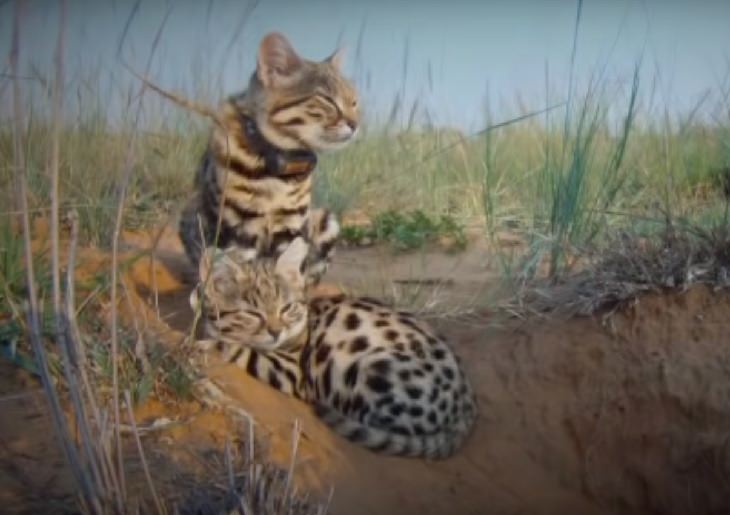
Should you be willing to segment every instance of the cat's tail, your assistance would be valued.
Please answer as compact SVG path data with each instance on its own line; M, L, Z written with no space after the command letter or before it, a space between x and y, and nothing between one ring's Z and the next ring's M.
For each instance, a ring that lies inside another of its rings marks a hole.
M355 419L344 415L332 407L320 404L315 405L315 412L322 420L336 432L347 439L378 453L393 455L434 459L444 459L450 457L460 448L471 431L477 416L474 403L468 403L463 412L460 421L452 427L437 433L421 435L414 435L391 431L387 429L369 426Z

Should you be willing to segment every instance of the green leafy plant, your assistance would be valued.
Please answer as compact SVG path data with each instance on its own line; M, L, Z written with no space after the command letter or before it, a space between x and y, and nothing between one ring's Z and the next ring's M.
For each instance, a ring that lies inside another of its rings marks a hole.
M399 251L407 251L421 248L430 243L436 242L440 238L448 238L451 244L449 248L462 249L466 246L467 241L463 226L458 223L454 218L448 215L431 216L420 210L414 210L403 213L390 210L377 214L368 226L345 226L342 230L342 237L347 243L360 244L371 242L387 242L395 249Z

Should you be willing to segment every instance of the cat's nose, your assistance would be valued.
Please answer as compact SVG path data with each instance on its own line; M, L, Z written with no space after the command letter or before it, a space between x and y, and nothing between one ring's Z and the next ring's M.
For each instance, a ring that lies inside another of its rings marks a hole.
M268 331L271 336L276 341L281 333L281 329L273 329L269 328Z
M347 119L345 121L347 125L351 130L354 133L356 130L358 125L356 121L355 120Z

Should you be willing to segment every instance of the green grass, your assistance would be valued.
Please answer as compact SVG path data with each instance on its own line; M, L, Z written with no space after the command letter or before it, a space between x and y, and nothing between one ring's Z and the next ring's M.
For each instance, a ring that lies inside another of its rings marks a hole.
M61 188L64 200L63 209L75 208L79 216L82 243L105 246L109 244L121 179L132 128L124 124L115 126L101 114L91 113L80 120L69 124L61 132L60 145L62 150L60 166ZM186 196L192 184L194 172L205 144L206 132L193 122L177 122L173 125L165 124L155 125L154 129L139 134L134 149L134 172L127 203L126 227L148 227L159 223L175 211L176 203ZM36 216L47 215L49 193L46 166L49 151L50 125L43 120L33 120L25 136L31 209ZM13 206L12 191L12 132L9 125L0 127L0 186L2 205Z
M638 75L636 73L621 124L612 131L607 118L608 107L592 90L576 102L575 109L566 109L566 114L553 125L553 131L544 134L538 146L542 151L542 163L536 164L531 193L534 197L526 203L533 206L530 218L523 220L529 249L524 258L526 275L531 276L536 273L536 265L546 256L549 263L548 275L559 276L569 265L569 258L576 247L590 246L611 223L609 209L616 209L624 199L619 196L631 170L624 165L636 115L636 103L638 91ZM499 201L493 190L495 181L489 174L498 166L492 153L485 176L484 189L485 215L494 232L494 214Z
M665 229L667 221L700 229L728 223L726 196L730 164L730 113L722 107L711 121L700 119L692 112L684 116L651 116L638 95L638 74L625 90L609 91L602 84L572 95L568 108L472 137L454 129L412 126L408 129L364 124L360 137L343 150L323 155L315 175L314 203L342 214L355 210L373 214L368 226L343 226L342 237L346 243L384 242L397 251L407 251L450 239L448 248L456 251L469 244L465 231L466 226L481 228L483 237L495 243L492 247L507 283L531 281L543 273L555 280L570 274L578 257L609 243L619 233L650 237ZM79 213L82 245L109 246L121 176L133 128L129 119L112 123L97 106L68 121L61 133L61 177L62 211L73 208ZM189 193L207 136L206 124L184 116L157 120L136 138L132 176L124 217L124 228L156 228L173 220ZM0 202L7 209L0 214L0 315L10 315L14 330L23 327L23 300L26 293L21 241L13 225L12 130L8 121L0 122ZM140 362L132 351L133 342L123 347L122 383L139 400L160 389L186 396L191 384L190 375L178 362L150 347L147 365ZM49 196L47 170L50 127L43 119L32 119L24 136L33 216L46 216ZM84 333L93 334L94 365L103 379L108 374L108 336L87 326ZM41 301L47 302L49 288L47 256L36 256ZM497 244L503 232L519 238L524 246L504 248ZM25 362L8 344L2 351L20 362Z
M11 314L14 319L23 325L24 300L28 294L26 282L25 261L23 243L18 231L14 229L11 216L0 216L0 316ZM46 300L50 287L50 265L47 252L43 250L36 253L33 258L38 296L41 301Z
M448 248L455 250L463 249L468 242L463 227L452 217L446 214L438 215L430 215L421 210L417 209L406 212L399 212L391 210L378 213L368 225L343 225L341 233L342 239L349 244L358 245L364 245L379 242L388 242L396 251L407 251L421 248L440 239L448 239Z
M436 215L448 214L458 218L477 215L481 201L478 187L483 170L480 140L468 140L459 131L448 129L411 130L398 132L387 128L374 128L365 131L358 140L341 151L323 156L316 178L315 203L328 205L338 213L356 207L371 212L419 210ZM451 145L450 151L438 153L441 148Z
M607 233L648 219L662 218L665 210L678 217L710 208L722 199L722 174L730 165L730 124L724 117L711 123L668 116L651 122L631 86L621 102L595 90L574 97L570 118L561 110L472 138L454 129L418 128L402 131L387 127L364 127L363 135L346 149L322 156L315 178L314 202L342 213L356 208L371 213L384 213L379 237L392 238L397 247L416 247L438 221L451 220L455 226L482 224L488 237L506 231L521 233L532 249L521 263L511 263L529 275L530 262L551 259L553 275L565 270L568 255L601 240ZM107 245L131 126L113 125L101 115L91 114L65 127L61 136L61 185L65 208L74 206L80 215L82 244ZM125 227L153 227L171 220L189 193L207 133L204 124L183 117L155 124L155 130L140 134L134 150L134 172L125 213ZM45 167L49 127L37 119L25 135L34 214L43 215L48 193ZM12 206L11 133L8 126L0 126L0 178L5 206ZM370 230L345 229L345 239L366 238ZM402 220L390 221L403 229L387 228L388 213L400 213ZM407 219L414 211L424 214L430 222Z
M191 399L194 381L193 373L183 360L155 342L145 342L145 362L140 361L137 357L135 347L139 342L139 336L129 330L125 329L120 340L119 382L121 391L129 390L135 402L143 402L154 393L157 397L169 395L179 399ZM87 338L85 344L90 351L89 355L92 368L101 384L109 385L112 372L112 362L108 343L103 336L93 340ZM100 331L97 336L104 332Z
M17 314L18 306L25 294L25 287L24 254L22 240L13 229L11 222L11 218L8 216L0 218L0 312Z
M27 291L23 243L9 216L0 217L0 359L5 359L36 376L39 372L26 338L26 303ZM149 343L145 363L135 354L135 346L142 337L126 328L122 337L120 365L120 384L123 389L129 389L136 401L143 401L153 392L171 394L179 398L190 398L193 384L192 373L182 359L153 342ZM108 330L98 316L103 307L96 302L91 302L78 315L77 321L80 327L92 372L99 384L108 386L111 381L111 362ZM34 259L36 283L42 316L41 336L46 347L51 375L57 382L62 375L62 364L54 342L54 323L49 297L51 288L50 265L47 250L36 252ZM108 273L104 271L82 283L76 283L76 294L83 297L93 291L106 291L109 280ZM129 267L138 256L120 263L123 268Z
M419 211L437 226L440 220L451 220L458 226L482 224L488 237L506 230L523 234L532 247L528 260L551 259L556 276L566 266L566 255L603 238L606 233L646 218L659 218L664 209L677 217L711 208L722 196L721 174L730 164L730 123L724 119L701 123L689 117L648 122L635 91L629 88L622 103L595 90L574 98L570 117L558 111L472 138L456 130L432 128L400 131L387 127L365 127L360 138L342 151L323 155L315 177L315 203L342 213L355 208L371 213L401 213L401 230L381 226L399 247L408 248L424 238L418 224L426 222L406 218ZM61 185L65 208L74 206L80 215L82 244L107 245L131 128L123 123L114 126L102 115L93 113L65 126L61 136ZM203 124L185 117L156 123L153 130L140 134L134 150L134 172L125 213L125 227L153 227L171 220L188 194L208 131ZM45 167L49 126L35 119L26 135L33 214L44 214L48 192ZM0 127L0 182L5 206L12 206L11 132L7 124ZM346 228L345 238L366 237ZM609 111L621 113L611 120Z

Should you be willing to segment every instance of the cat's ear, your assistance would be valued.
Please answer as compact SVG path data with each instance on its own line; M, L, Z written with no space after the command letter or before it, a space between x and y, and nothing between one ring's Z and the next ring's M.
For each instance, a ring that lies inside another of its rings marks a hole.
M245 265L252 262L256 260L258 254L256 248L248 248L233 247L226 249L226 256L237 265Z
M304 262L307 256L309 248L307 244L302 237L296 237L289 245L276 261L275 272L288 283L300 288L304 286L305 282L303 274Z
M284 87L291 84L296 78L302 66L302 61L286 38L278 32L273 32L268 34L262 39L258 53L257 66L257 77L266 88L274 89Z
M218 300L234 300L239 293L238 270L236 263L231 260L226 251L213 247L207 247L201 257L199 265L199 279L205 286L205 292L207 297L213 296Z
M341 70L343 65L346 52L344 48L338 48L333 54L328 57L325 61L335 67L336 69Z

